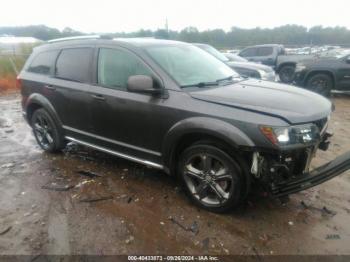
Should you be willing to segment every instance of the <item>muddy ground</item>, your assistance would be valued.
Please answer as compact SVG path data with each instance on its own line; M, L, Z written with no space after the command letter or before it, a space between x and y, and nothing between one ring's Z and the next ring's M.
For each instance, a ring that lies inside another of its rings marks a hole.
M13 95L0 96L0 254L202 254L350 254L350 173L348 172L324 184L304 192L293 195L289 203L283 205L278 201L264 196L252 195L241 209L226 215L213 214L199 209L192 205L174 180L161 172L75 145L70 145L64 154L45 154L37 146L30 129L22 118L20 106L20 96ZM333 98L336 108L331 121L331 128L335 134L332 145L327 152L321 152L313 162L314 166L319 165L350 149L350 96ZM91 171L100 176L91 178L77 171Z

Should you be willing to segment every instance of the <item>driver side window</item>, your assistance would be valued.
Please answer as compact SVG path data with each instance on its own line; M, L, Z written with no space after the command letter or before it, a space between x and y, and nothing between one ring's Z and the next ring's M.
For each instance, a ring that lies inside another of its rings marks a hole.
M100 48L99 52L98 61L98 84L115 89L119 89L126 90L128 78L133 75L145 75L152 76L151 71L143 64L141 60L134 55L126 51L118 49Z

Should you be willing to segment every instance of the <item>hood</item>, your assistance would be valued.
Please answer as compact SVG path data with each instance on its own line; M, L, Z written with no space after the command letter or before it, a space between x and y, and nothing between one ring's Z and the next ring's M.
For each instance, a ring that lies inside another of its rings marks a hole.
M256 112L281 118L291 124L304 123L310 122L321 119L328 116L331 112L332 108L331 102L327 99L313 92L300 88L292 86L260 80L249 79L238 83L207 89L200 89L189 93L193 98L205 101L229 106L245 110Z
M231 62L227 62L227 63L229 66L245 68L249 69L260 70L267 72L271 72L274 70L271 67L261 64L250 62L237 62L229 61Z

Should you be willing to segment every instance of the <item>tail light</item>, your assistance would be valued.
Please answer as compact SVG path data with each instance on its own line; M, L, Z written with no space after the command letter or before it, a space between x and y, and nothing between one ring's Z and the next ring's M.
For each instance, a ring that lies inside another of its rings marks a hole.
M17 75L16 82L16 88L21 90L22 88L22 81Z

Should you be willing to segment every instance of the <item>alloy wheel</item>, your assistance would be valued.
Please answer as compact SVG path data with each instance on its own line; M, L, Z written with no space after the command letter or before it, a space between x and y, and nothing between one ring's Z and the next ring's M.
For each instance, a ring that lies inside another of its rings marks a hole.
M205 205L215 206L219 206L226 202L231 196L233 189L233 180L229 169L222 160L217 157L207 153L203 153L201 154L193 155L187 162L184 167L184 178L186 185L193 196Z
M48 119L43 115L37 115L34 122L33 127L34 133L37 139L40 146L46 150L50 148L54 142L53 135L53 129Z

